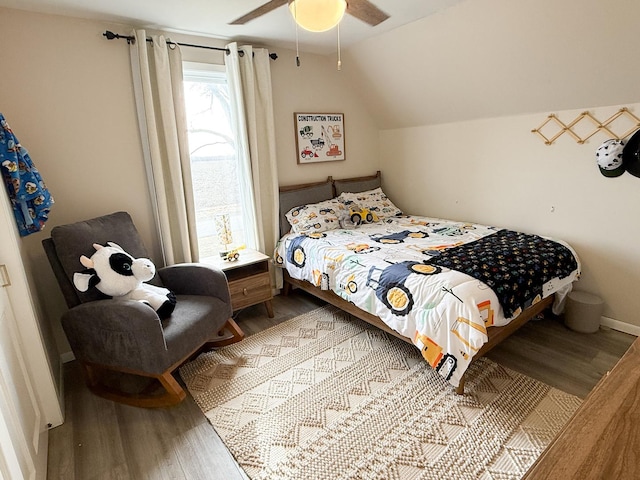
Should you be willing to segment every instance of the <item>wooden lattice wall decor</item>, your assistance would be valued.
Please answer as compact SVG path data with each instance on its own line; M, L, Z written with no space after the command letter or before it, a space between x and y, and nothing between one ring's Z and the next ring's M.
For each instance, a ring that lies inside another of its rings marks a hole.
M587 111L581 113L572 121L568 124L563 123L555 114L550 114L547 119L537 128L530 131L537 134L544 140L546 145L550 145L565 132L569 134L575 139L577 143L582 144L598 132L602 131L608 134L609 138L613 138L619 140L623 139L630 135L640 128L640 118L631 113L625 106L602 123ZM633 123L633 127L620 135L612 131L612 123L621 117L625 117ZM584 138L572 129L584 120L590 121L595 126L594 130L587 134ZM557 133L550 137L545 136L540 130L550 123L557 125L560 129Z

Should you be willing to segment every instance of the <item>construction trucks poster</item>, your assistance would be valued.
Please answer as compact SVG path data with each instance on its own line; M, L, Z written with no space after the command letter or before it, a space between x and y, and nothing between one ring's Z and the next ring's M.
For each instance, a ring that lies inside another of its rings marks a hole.
M301 164L345 160L344 114L340 113L294 113L297 163Z

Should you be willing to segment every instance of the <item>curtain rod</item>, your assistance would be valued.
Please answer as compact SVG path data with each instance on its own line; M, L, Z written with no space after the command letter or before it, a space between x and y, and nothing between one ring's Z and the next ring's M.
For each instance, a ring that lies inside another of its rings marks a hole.
M223 51L228 55L231 51L227 48L216 47L203 45L175 42L167 39L166 42L169 45L176 45L189 47ZM126 39L128 44L135 42L135 36L130 36L117 34L107 30L103 34L108 40L119 39ZM272 60L276 60L278 57L276 53L270 53L269 56ZM244 55L244 51L240 50L239 51L240 56ZM152 39L147 37L146 40L148 42L152 42Z

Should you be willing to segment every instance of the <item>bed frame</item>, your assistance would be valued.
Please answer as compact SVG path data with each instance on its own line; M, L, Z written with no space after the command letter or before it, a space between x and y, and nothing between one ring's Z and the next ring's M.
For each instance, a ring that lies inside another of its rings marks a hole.
M280 194L281 236L288 232L289 228L284 214L291 208L308 203L316 203L329 198L320 198L329 193L331 199L342 191L363 191L375 188L381 185L381 174L378 170L375 175L336 180L329 176L326 182L318 182L280 187ZM283 268L283 295L288 295L292 288L299 288L356 317L375 326L388 333L404 341L413 345L412 340L400 334L388 326L378 317L359 308L354 304L345 300L330 290L324 290L306 281L293 278ZM524 310L521 314L505 326L493 326L487 329L488 341L473 357L473 361L485 355L493 348L511 335L531 319L553 304L554 294L550 296ZM456 389L456 393L463 394L466 377L469 370L466 371ZM306 192L311 192L309 199L295 205L297 197L303 199Z

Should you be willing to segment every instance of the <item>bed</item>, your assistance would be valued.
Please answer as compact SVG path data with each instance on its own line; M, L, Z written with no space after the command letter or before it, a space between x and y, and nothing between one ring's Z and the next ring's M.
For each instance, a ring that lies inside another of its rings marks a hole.
M543 237L484 225L405 214L396 207L381 188L381 173L353 178L280 187L280 239L274 253L275 264L283 269L285 295L293 287L300 288L385 331L419 348L425 360L460 393L464 392L465 374L471 362L485 354L529 320L553 304L557 311L580 273L579 260L572 248L564 242Z

